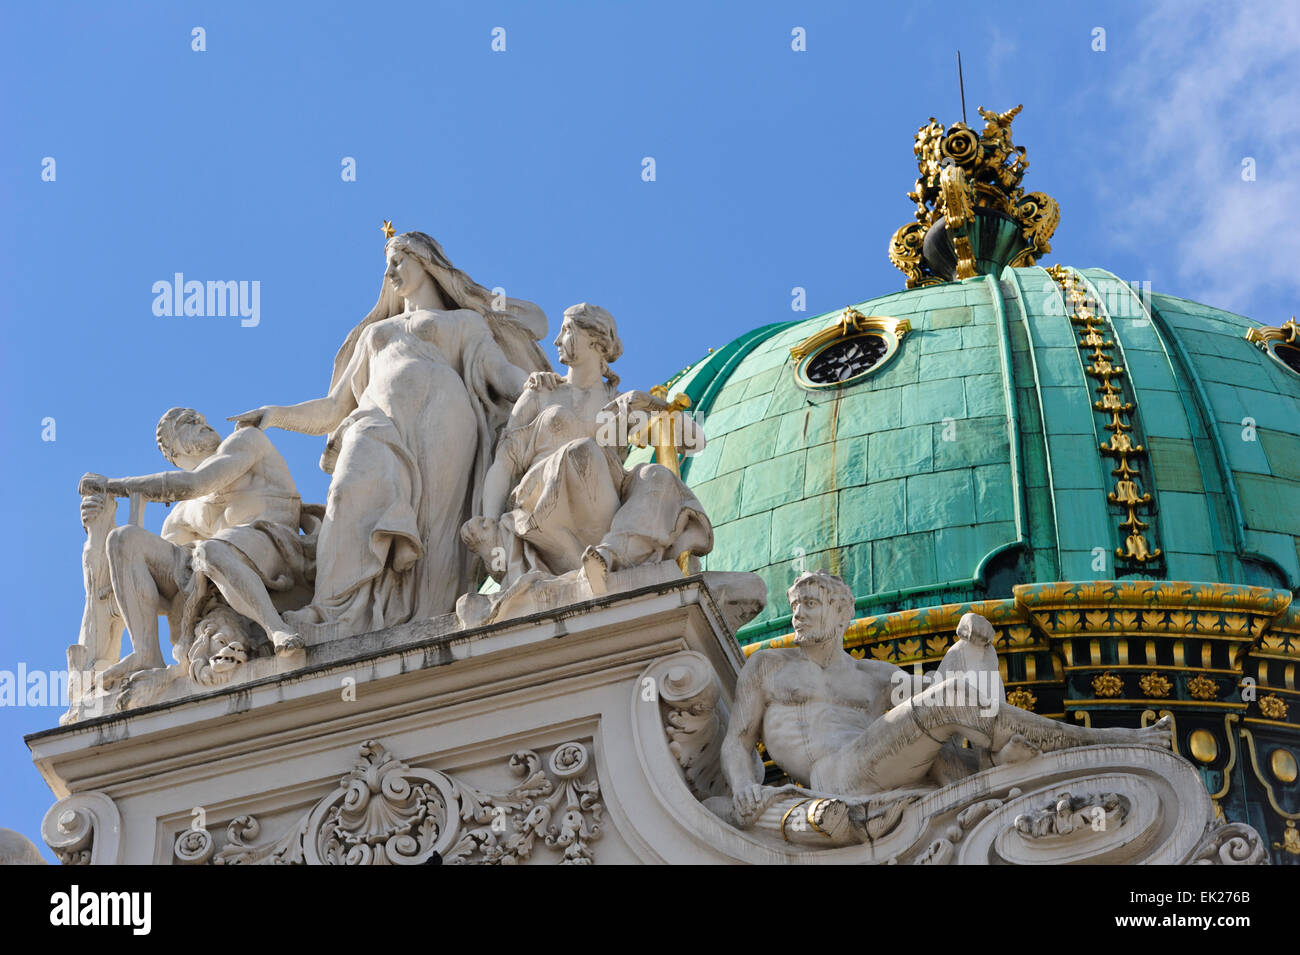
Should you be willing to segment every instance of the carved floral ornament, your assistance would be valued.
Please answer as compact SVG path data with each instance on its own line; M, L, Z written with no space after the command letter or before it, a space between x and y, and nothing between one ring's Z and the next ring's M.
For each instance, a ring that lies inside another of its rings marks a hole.
M1212 701L1218 696L1220 691L1216 682L1210 679L1203 674L1199 674L1190 679L1187 685L1188 691L1194 699L1202 701Z
M1169 696L1173 686L1170 680L1153 671L1139 679L1139 684L1144 695L1149 698L1163 698Z
M1262 714L1268 719L1283 720L1287 717L1288 706L1281 698L1273 694L1269 694L1260 698L1259 707Z
M542 844L558 864L593 864L592 843L600 838L603 810L586 746L573 741L555 747L546 763L532 750L522 750L509 757L508 767L521 781L504 793L487 793L435 770L412 768L388 752L382 744L370 739L361 744L359 758L332 793L322 799L280 838L257 845L262 826L252 815L241 815L228 824L222 846L208 830L194 827L179 834L173 847L176 862L193 865L304 864L341 865L516 864L529 860Z
M1011 705L1025 710L1032 711L1037 703L1037 698L1033 692L1027 688L1015 688L1007 690L1007 702Z
M1122 693L1123 685L1121 678L1107 671L1094 677L1092 681L1092 687L1097 696L1104 698L1117 697Z

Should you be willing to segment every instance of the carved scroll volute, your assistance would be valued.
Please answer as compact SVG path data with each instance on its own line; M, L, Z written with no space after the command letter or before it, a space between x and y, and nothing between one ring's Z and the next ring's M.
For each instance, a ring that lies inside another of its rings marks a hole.
M1269 864L1266 845L1256 830L1244 823L1228 823L1211 827L1187 860L1187 864L1202 865L1246 865Z
M686 651L655 661L638 685L639 705L645 705L648 688L653 687L655 695L662 705L663 725L670 751L682 769L686 783L696 797L700 799L730 794L720 764L721 745L726 731L729 714L721 695L721 684L709 659L695 651ZM761 760L756 751L753 757L761 768Z
M59 801L46 812L41 825L42 838L64 865L110 865L119 863L121 846L121 817L112 800L101 792L88 792L69 796Z

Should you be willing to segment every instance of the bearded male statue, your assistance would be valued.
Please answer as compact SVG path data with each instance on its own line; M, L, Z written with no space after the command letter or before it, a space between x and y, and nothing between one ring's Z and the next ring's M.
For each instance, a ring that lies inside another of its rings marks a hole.
M160 451L178 470L114 479L91 473L81 478L82 518L88 529L111 518L113 497L131 497L134 520L140 519L136 509L146 500L174 504L158 536L133 522L108 531L104 547L111 590L90 592L91 567L100 554L87 554L87 621L97 616L90 604L112 600L131 636L132 652L102 671L103 686L108 689L139 673L165 668L158 640L158 615L169 615L171 639L184 668L197 621L213 606L206 586L210 580L227 606L262 627L278 654L301 650L304 641L287 627L271 595L295 592L308 599L309 560L299 530L303 507L286 462L261 430L242 427L224 439L194 409L172 408L160 420L155 434ZM79 655L102 661L103 646L88 648Z
M1131 743L1170 747L1171 729L1168 717L1144 729L1083 727L1065 724L1006 704L994 654L983 654L994 633L985 618L967 613L958 628L959 642L934 679L876 659L855 659L843 649L843 635L853 617L854 595L840 578L820 572L799 575L788 591L796 646L759 650L748 658L737 682L733 708L719 758L733 798L708 799L709 808L738 828L765 830L789 842L833 846L868 842L892 826L908 800L979 769L982 761L997 765L1022 761L1044 752L1104 743ZM754 751L760 738L775 763L801 785L766 786ZM963 769L954 754L967 739L977 762ZM986 661L991 655L993 670L961 668L962 660Z

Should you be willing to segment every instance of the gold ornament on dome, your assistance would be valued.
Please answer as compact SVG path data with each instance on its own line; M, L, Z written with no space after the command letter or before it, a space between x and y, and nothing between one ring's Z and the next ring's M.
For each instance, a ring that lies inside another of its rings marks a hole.
M896 230L889 244L889 259L907 278L908 289L945 281L931 270L921 254L925 235L942 218L952 231L973 222L975 212L986 210L1006 216L1018 225L1026 247L1009 264L1014 267L1031 265L1050 251L1050 239L1059 223L1060 213L1056 200L1042 192L1025 193L1021 183L1029 165L1025 148L1011 142L1011 124L1023 105L1003 113L979 108L986 125L978 135L962 121L946 128L933 117L915 134L914 149L920 175L908 197L916 203L915 220ZM969 238L965 234L954 236L958 279L977 275Z
M1283 835L1283 842L1280 844L1276 842L1271 843L1274 849L1281 849L1293 856L1300 856L1300 831L1298 831L1293 820L1288 820Z
M1219 695L1219 688L1217 683L1202 674L1194 677L1187 684L1188 691L1194 699L1202 701L1212 701Z
M1173 686L1170 680L1154 672L1140 678L1139 684L1144 695L1149 698L1163 698L1169 696Z
M1300 328L1294 316L1278 328L1266 327L1248 329L1245 335L1246 339L1251 342L1266 348L1270 342L1280 342L1288 344L1296 344L1300 339Z
M1189 738L1189 749L1192 755L1197 761L1207 765L1211 763L1218 757L1218 744L1213 734L1208 730L1201 728L1193 731Z
M1139 482L1142 478L1140 458L1146 456L1146 448L1132 439L1134 403L1125 399L1125 368L1116 362L1115 345L1106 315L1083 281L1071 270L1061 266L1050 266L1045 270L1059 288L1072 324L1079 327L1079 347L1086 375L1097 381L1093 408L1106 422L1101 427L1111 433L1110 440L1099 444L1100 454L1117 459L1111 474L1116 479L1115 490L1108 493L1107 500L1126 514L1117 527L1124 546L1114 550L1116 558L1145 569L1147 564L1160 561L1162 550L1150 544L1155 535L1148 522L1139 518L1138 509L1152 510L1152 493L1142 491Z
M1032 711L1037 702L1037 698L1031 691L1026 688L1016 688L1007 691L1006 701L1009 705L1028 711Z
M1280 747L1273 750L1270 759L1270 769L1275 778L1282 783L1289 784L1296 781L1298 774L1298 767L1295 755L1286 749Z
M818 331L789 349L791 356L795 361L794 374L798 383L806 389L821 389L854 382L881 369L897 354L904 336L911 331L911 321L887 316L865 315L849 306L834 323ZM836 380L818 382L810 373L810 368L820 355L838 342L859 341L868 337L876 339L875 348L865 359L858 359L861 369Z
M1092 687L1097 697L1108 698L1117 697L1121 694L1123 687L1122 680L1117 676L1107 671L1093 678Z
M1300 327L1294 316L1277 328L1268 327L1252 328L1247 330L1245 337L1293 374L1300 374Z
M1273 694L1269 694L1259 699L1259 709L1267 719L1284 720L1287 714L1288 706L1281 698Z
M650 394L666 403L666 408L653 414L645 425L632 434L629 439L630 443L642 448L652 445L655 449L655 462L664 466L680 478L680 451L674 438L682 433L680 422L673 419L691 406L690 397L680 392L670 399L667 386L657 385L650 388Z

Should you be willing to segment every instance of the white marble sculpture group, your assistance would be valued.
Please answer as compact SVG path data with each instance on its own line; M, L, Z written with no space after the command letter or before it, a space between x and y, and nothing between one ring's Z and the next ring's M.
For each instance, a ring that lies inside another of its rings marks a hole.
M313 654L441 616L435 636L469 628L485 640L502 625L526 631L549 612L611 594L672 595L673 588L700 586L706 635L640 618L611 623L623 641L651 642L612 667L638 688L617 745L631 749L644 774L639 793L666 811L647 839L732 861L791 861L791 851L862 862L1259 861L1264 850L1249 826L1217 824L1197 773L1171 751L1169 718L1141 729L1071 726L1007 704L988 620L968 612L938 669L927 675L846 653L842 638L854 615L854 596L842 580L823 572L802 574L789 589L794 646L757 650L742 663L730 628L758 613L767 597L758 575L712 571L690 582L714 542L709 517L679 475L678 455L704 448L704 432L663 389L621 392L611 365L623 352L615 321L605 309L583 303L566 309L555 344L567 374L554 373L539 347L548 319L534 304L495 295L455 268L430 236L414 232L389 237L380 300L340 347L326 396L244 412L224 439L195 409L173 407L157 422L156 444L174 470L122 479L87 473L80 482L86 602L79 641L67 651L73 698L63 723L190 697L222 685L303 668ZM389 861L523 861L541 836L570 862L589 862L604 826L596 769L588 780L588 744L576 739L553 749L549 778L528 746L511 760L525 782L503 793L400 762L372 739L341 786L270 842L253 844L261 823L247 813L233 818L222 846L203 828L180 832L174 853L180 862ZM286 463L265 432L273 427L328 437L320 466L332 477L325 506L303 504ZM89 856L89 805L110 819L113 801L93 792L59 804L48 840L66 858ZM147 502L174 504L158 536L142 527ZM551 717L578 727L592 712L574 695ZM628 464L629 440L639 435L656 445L656 462ZM175 664L161 658L158 622L166 614ZM116 498L129 498L129 522L116 527ZM574 674L569 656L547 673ZM133 650L121 655L124 628Z
M116 480L89 473L81 481L86 607L79 644L69 648L69 669L98 680L82 680L82 709L93 700L124 710L154 701L177 680L213 686L250 658L276 653L291 660L306 647L458 611L461 626L475 626L699 569L697 557L712 549L712 528L699 502L678 477L676 461L624 467L629 432L661 415L681 434L684 454L704 448L704 433L664 399L640 390L620 393L610 365L622 351L614 318L603 308L582 303L567 310L555 344L569 374L555 374L538 344L547 332L547 316L533 303L495 295L452 265L437 242L422 232L389 237L383 286L375 307L350 333L336 356L328 394L292 405L267 405L232 417L236 430L224 440L194 409L172 408L157 425L157 445L176 470ZM332 477L325 507L303 505L284 460L264 432L271 427L328 437L320 465ZM145 502L176 503L158 536L141 527ZM158 616L167 615L176 664L167 666L158 647ZM131 499L131 523L114 527L117 497ZM119 660L123 624L131 636L132 652ZM495 594L477 593L487 575L501 586Z

